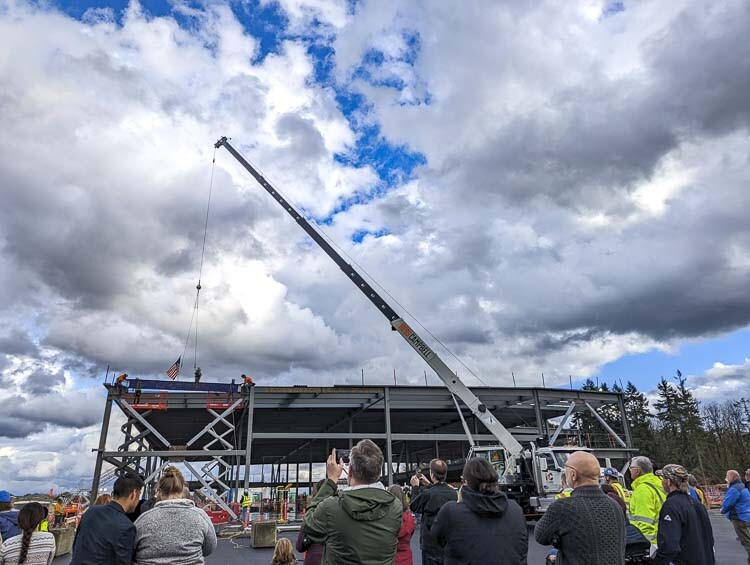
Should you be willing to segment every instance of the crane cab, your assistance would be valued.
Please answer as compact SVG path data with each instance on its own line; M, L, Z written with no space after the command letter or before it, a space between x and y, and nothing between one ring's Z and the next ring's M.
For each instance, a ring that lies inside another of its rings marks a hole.
M471 447L468 457L480 457L486 459L493 467L498 475L500 484L512 484L516 482L518 473L517 464L508 451L501 446L497 445L489 446L475 446Z

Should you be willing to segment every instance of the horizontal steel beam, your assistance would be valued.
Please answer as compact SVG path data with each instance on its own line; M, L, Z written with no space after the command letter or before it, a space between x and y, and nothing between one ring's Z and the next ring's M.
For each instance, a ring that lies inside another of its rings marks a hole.
M182 450L130 451L104 451L103 457L123 457L128 458L155 457L169 458L170 457L205 457L208 459L212 457L232 457L245 455L245 450L206 450L197 449L193 450Z
M309 433L289 432L259 433L253 432L253 440L264 439L285 439L336 440L359 439L386 439L386 434L382 433L369 433L365 432L343 433ZM394 441L464 441L469 442L464 434L436 433L424 433L400 434L396 433L391 436ZM476 441L497 441L495 437L489 434L474 435Z

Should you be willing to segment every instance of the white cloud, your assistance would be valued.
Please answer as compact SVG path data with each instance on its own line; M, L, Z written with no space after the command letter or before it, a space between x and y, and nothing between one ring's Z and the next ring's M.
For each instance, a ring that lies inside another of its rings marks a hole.
M728 399L737 400L742 397L750 400L750 358L746 358L742 364L725 364L721 362L716 362L702 375L689 378L688 382L697 398L703 401L720 401Z
M394 2L332 3L284 1L291 33L276 52L255 63L260 47L225 5L175 9L195 25L182 28L173 17L151 17L133 3L120 24L107 11L90 12L84 22L26 3L8 3L0 17L0 169L0 322L16 331L0 337L11 358L1 367L3 387L17 395L32 373L16 371L31 359L45 370L57 397L94 421L102 392L85 379L107 366L145 376L163 371L182 351L196 283L213 141L225 134L308 214L326 218L343 199L372 191L380 182L373 168L346 166L334 156L353 149L359 136L341 112L331 85L314 84L314 63L301 36L333 37L335 74L343 86L362 92L371 108L356 117L379 128L388 141L422 153L427 160L406 183L336 214L325 231L488 382L507 385L512 370L520 384L558 383L594 374L601 365L628 354L673 348L682 339L732 330L749 324L750 243L745 214L748 162L745 18L740 1L716 7L646 1L601 20L602 2L467 6ZM367 382L390 382L395 367L401 382L423 383L424 366L371 306L223 149L217 155L200 309L200 359L206 380L230 378L247 371L262 383L357 382L364 367ZM64 420L24 440L12 440L0 453L30 468L27 486L62 480L69 464L56 455L67 440L80 463L70 473L83 479L90 470L96 427ZM33 429L42 401L30 399L12 417L19 436ZM355 72L368 50L383 52L383 64L368 63L371 80ZM734 62L718 64L716 53L735 52ZM385 231L353 244L352 233Z

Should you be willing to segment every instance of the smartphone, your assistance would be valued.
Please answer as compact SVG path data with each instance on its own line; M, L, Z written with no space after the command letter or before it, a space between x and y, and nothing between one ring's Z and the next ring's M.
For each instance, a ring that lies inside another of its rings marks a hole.
M348 449L336 449L337 460L345 464L349 464L350 462L350 450Z

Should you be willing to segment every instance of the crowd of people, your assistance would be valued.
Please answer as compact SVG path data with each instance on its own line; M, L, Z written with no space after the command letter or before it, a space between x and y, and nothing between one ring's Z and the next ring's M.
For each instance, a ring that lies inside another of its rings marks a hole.
M420 521L420 548L423 565L493 564L522 565L528 562L528 529L522 508L500 489L496 469L483 457L466 460L458 490L447 484L448 466L442 459L431 460L428 471L411 476L409 493L399 486L385 487L381 480L384 458L381 449L371 440L363 440L351 449L348 467L333 449L326 463L326 479L317 483L295 545L307 565L337 565L361 563L371 565L414 565L410 542L415 530L415 515ZM590 565L625 564L627 547L645 546L645 561L657 565L712 565L716 562L706 494L682 465L669 464L656 471L647 457L634 457L629 464L633 492L625 489L615 468L605 468L602 481L599 461L589 451L576 451L566 459L564 473L565 489L538 520L532 534L538 543L551 547L546 563ZM118 477L111 496L102 494L83 515L74 540L71 564L202 564L218 545L215 530L207 514L194 505L180 470L168 466L159 480L156 499L141 501L143 480L134 474ZM0 490L0 564L51 564L55 554L55 537L45 530L48 508L36 502L27 503L19 511L12 508L10 494ZM729 519L750 560L750 468L746 469L744 483L738 471L728 470L725 478L728 487L720 511ZM290 539L279 538L272 559L272 565L292 565L298 561ZM348 487L340 490L339 482L345 477Z
M483 458L472 458L464 464L461 487L457 490L446 483L448 469L445 462L436 458L430 462L429 477L420 472L411 478L411 501L407 510L404 493L399 486L386 489L379 480L384 455L372 441L362 440L351 451L346 490L337 488L345 468L333 450L327 461L327 480L319 484L296 543L299 551L307 550L306 565L357 563L412 565L410 539L414 530L411 512L420 517L420 548L423 565L490 564L524 565L528 558L528 527L521 507L500 490L495 467ZM707 496L683 466L671 463L654 472L653 464L646 456L631 459L632 493L623 487L617 469L607 468L602 475L599 461L589 452L582 450L569 455L564 467L565 489L538 521L532 533L538 543L551 547L547 563L589 565L624 564L630 547L641 553L642 560L657 565L711 565L716 564L713 533L708 513ZM750 561L750 469L746 470L746 486L736 471L727 471L728 490L720 510L731 521Z

